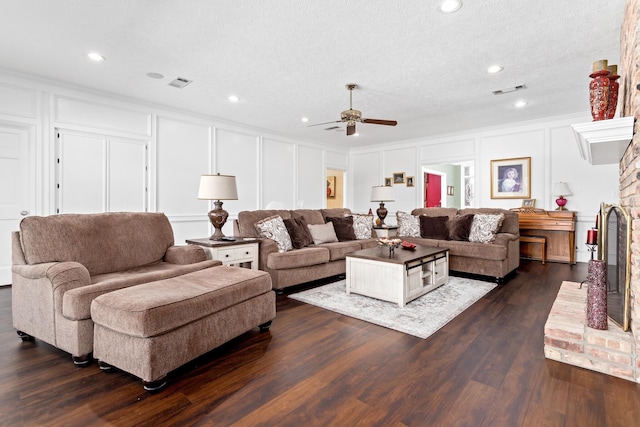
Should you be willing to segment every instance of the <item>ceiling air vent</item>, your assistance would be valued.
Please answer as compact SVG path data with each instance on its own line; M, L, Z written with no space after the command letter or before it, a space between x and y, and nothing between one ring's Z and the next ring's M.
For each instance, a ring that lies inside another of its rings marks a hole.
M327 131L335 130L338 129L336 130L340 130L342 129L338 126L334 126L330 127L323 129Z
M495 95L499 95L514 92L521 90L526 89L526 85L525 84L521 84L516 86L504 89L498 90L491 92Z
M167 84L170 86L175 87L181 89L193 82L192 81L181 77L176 77L176 78Z

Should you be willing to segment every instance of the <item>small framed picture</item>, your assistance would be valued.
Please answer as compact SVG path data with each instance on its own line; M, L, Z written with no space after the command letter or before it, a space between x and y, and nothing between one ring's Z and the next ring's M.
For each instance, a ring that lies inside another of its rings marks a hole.
M405 174L404 172L400 172L398 173L393 173L393 184L404 184L405 182Z
M535 199L523 199L522 203L522 207L525 208L534 208L535 206Z
M454 186L447 186L447 195L450 196L454 196Z
M387 186L392 186L393 184L392 178L390 177L386 177L384 180L384 185Z
M414 177L412 176L410 176L406 178L406 186L409 187L414 187Z

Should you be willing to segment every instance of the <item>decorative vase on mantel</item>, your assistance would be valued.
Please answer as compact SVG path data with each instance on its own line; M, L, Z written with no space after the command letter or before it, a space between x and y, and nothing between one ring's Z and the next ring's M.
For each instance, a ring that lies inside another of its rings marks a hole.
M615 81L621 77L617 73L617 65L611 65L607 67L609 72L608 76L607 76L610 82L609 86L609 90L608 103L606 113L606 119L612 119L614 116L616 111L618 100L619 82Z
M609 102L609 89L611 81L608 76L610 72L607 68L607 60L602 60L594 62L590 76L592 79L589 86L589 90L591 113L594 121L605 120L607 117L607 110Z

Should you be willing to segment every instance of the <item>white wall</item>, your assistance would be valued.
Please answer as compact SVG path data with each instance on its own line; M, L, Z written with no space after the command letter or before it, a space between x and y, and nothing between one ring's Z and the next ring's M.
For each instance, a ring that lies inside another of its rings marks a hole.
M508 209L521 206L521 199L491 199L491 160L524 157L531 157L531 198L536 199L536 208L551 210L556 209L555 198L552 194L553 183L566 181L573 194L568 199L567 208L577 212L576 244L578 262L586 262L590 258L585 245L587 229L592 227L601 202L613 203L618 201L618 164L593 166L580 157L577 144L571 128L572 124L591 121L590 113L580 114L546 120L525 122L509 126L479 129L466 132L401 142L393 146L387 145L354 150L350 154L352 164L353 194L369 194L372 185L379 185L394 172L405 172L411 176L422 166L471 160L475 162L475 207L496 207ZM394 186L396 201L385 204L390 212L388 218L392 220L396 210L409 211L422 204L421 196L423 191L422 179L417 179L415 188ZM364 212L375 205L364 197L354 198L352 209ZM379 166L375 168L370 167L372 162Z

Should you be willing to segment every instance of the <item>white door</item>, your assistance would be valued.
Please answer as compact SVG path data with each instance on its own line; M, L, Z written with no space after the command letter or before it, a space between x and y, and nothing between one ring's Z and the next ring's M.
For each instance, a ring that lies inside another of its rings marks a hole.
M18 230L19 220L29 214L31 198L29 194L30 189L29 184L28 162L30 127L21 125L13 125L0 122L0 285L11 284L11 232Z

